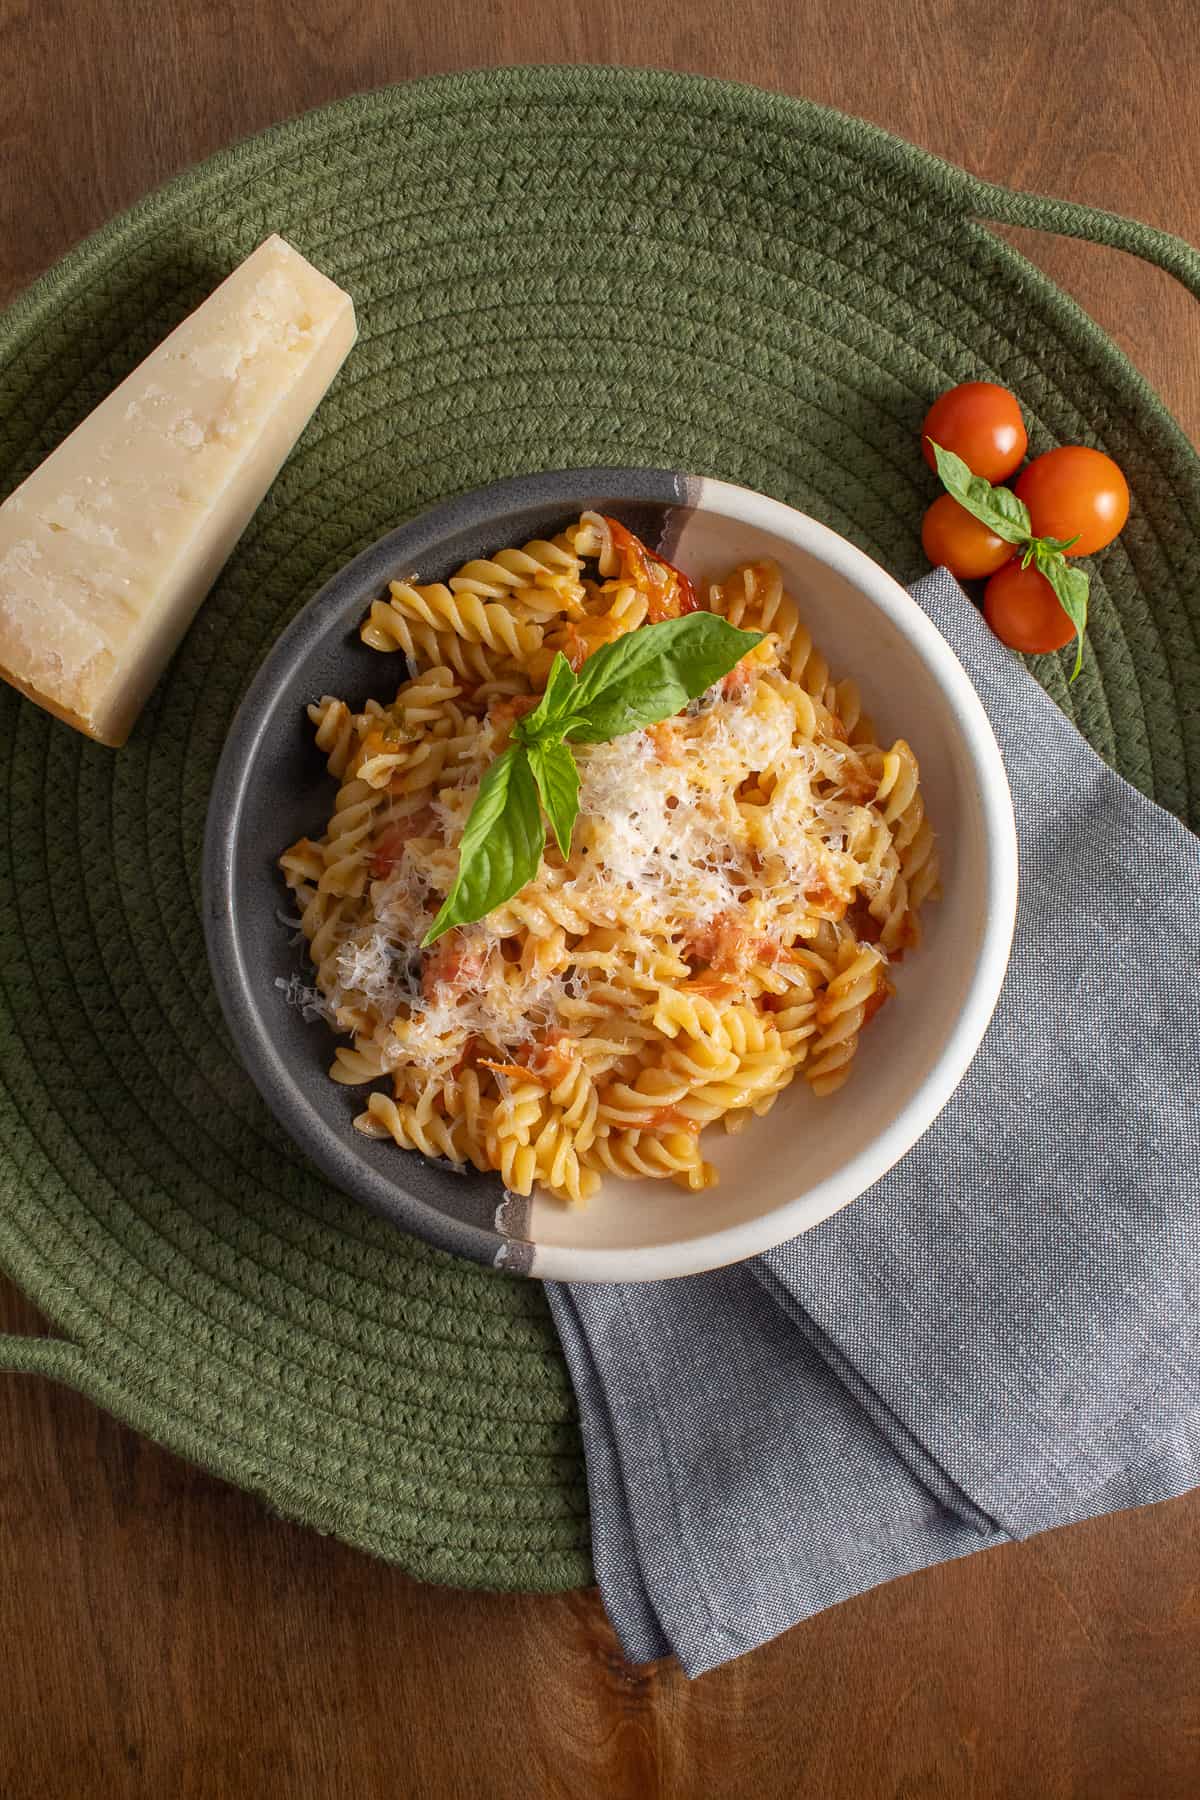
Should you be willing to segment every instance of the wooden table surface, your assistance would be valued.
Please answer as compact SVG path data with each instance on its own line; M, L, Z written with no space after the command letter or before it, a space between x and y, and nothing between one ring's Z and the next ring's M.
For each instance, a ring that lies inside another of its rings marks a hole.
M827 1613L692 1685L670 1664L636 1672L623 1665L595 1593L514 1599L425 1588L335 1542L279 1522L252 1500L166 1454L41 1380L0 1377L0 1792L5 1798L323 1796L486 1797L818 1796L822 1799L1191 1800L1200 1793L1200 1495L1064 1530L905 1579ZM1004 9L975 0L599 0L556 6L528 0L94 0L0 0L0 302L15 294L81 236L173 173L237 137L345 93L440 70L520 61L655 64L744 79L855 111L990 178L1132 213L1200 243L1200 37L1194 0L1014 0ZM1022 248L1084 303L1200 438L1200 315L1167 278L1114 253L1017 233ZM0 1329L37 1330L35 1313L0 1281Z

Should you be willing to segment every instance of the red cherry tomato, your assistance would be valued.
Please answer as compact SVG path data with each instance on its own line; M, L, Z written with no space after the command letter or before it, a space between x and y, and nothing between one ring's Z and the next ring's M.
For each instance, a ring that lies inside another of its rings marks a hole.
M945 567L954 575L963 579L977 579L996 573L1014 554L1014 546L1001 538L959 504L950 494L943 494L931 504L923 520L921 537L925 553L931 563Z
M1066 446L1043 454L1030 463L1015 483L1015 491L1028 507L1035 535L1063 539L1078 538L1066 554L1087 556L1109 544L1125 526L1130 504L1129 488L1119 467L1105 454L1084 446Z
M926 462L933 468L937 468L929 439L961 457L973 474L982 476L994 484L1003 482L1017 469L1027 449L1027 435L1017 400L1009 390L990 382L968 382L948 390L933 403L925 418L922 430L922 447Z
M1013 561L990 578L984 591L984 613L988 624L996 635L1011 648L1028 653L1041 654L1062 648L1075 638L1075 630L1048 581L1033 565L1023 569L1018 561Z

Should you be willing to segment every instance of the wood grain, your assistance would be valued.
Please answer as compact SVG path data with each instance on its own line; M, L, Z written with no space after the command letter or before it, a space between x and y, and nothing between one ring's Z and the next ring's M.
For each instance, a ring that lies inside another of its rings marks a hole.
M416 1800L811 1795L827 1800L1191 1800L1200 1790L1200 1496L1072 1528L898 1582L817 1618L752 1656L689 1685L673 1667L625 1668L595 1596L507 1598L422 1588L336 1543L276 1521L252 1500L158 1451L69 1394L32 1379L0 1378L0 1631L6 1670L0 1710L0 1792L9 1800L82 1796L412 1796ZM429 72L507 61L622 61L730 75L856 111L990 178L1134 213L1200 243L1200 41L1193 0L1014 0L1004 11L969 0L674 1L662 8L616 0L549 8L528 0L441 0L432 8L386 0L238 0L0 0L0 300L15 293L86 232L182 167L233 139L341 94ZM1021 246L1100 320L1200 439L1200 336L1193 304L1163 276L1111 253L1021 234ZM0 1283L0 1328L39 1330L33 1310Z

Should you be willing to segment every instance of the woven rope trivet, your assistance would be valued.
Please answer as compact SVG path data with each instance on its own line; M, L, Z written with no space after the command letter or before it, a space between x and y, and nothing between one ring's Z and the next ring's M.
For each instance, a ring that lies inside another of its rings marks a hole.
M517 472L564 465L642 463L719 475L779 497L828 522L908 582L924 568L917 532L933 484L916 451L920 417L937 390L969 376L998 378L1021 396L1035 453L1058 441L1098 443L1128 472L1136 510L1121 540L1093 563L1094 622L1082 678L1069 694L1057 660L1036 669L1101 752L1145 791L1200 824L1200 465L1145 383L1079 309L977 221L990 219L1094 238L1159 262L1200 295L1200 260L1182 243L1118 218L988 187L865 125L780 97L673 75L543 69L440 79L351 100L265 134L189 173L81 246L0 320L0 493L5 492L265 234L278 229L355 296L362 332L356 351L255 520L125 751L88 745L5 689L0 697L5 796L0 837L0 1260L62 1335L0 1341L0 1363L63 1378L163 1444L267 1498L279 1510L444 1582L549 1590L589 1578L586 1490L568 1383L540 1290L432 1253L326 1188L276 1129L229 1049L205 968L199 913L199 853L208 784L240 691L285 621L355 550L435 499Z

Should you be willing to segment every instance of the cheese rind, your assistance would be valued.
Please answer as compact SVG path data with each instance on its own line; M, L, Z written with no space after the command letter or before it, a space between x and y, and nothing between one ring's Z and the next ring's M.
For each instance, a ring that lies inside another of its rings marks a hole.
M0 506L0 675L38 704L105 744L122 745L164 666L354 342L356 329L352 299L282 239L273 235L246 259Z

